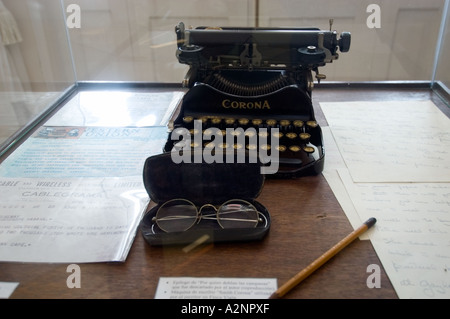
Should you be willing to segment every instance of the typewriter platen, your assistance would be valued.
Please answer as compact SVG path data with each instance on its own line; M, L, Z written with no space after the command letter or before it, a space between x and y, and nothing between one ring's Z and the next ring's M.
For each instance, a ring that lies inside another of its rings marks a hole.
M313 71L318 82L326 77L317 69L338 58L338 50L345 53L350 49L351 35L347 32L326 31L315 28L299 29L261 28L201 27L187 30L182 22L175 29L177 36L177 57L180 63L190 65L189 70L183 82L183 86L189 89L183 99L179 114L173 124L173 129L182 128L189 130L192 135L202 133L202 140L191 138L190 144L181 147L226 149L233 151L243 150L247 152L255 150L264 150L266 156L275 155L270 159L278 161L276 177L294 177L321 174L324 164L324 152L321 128L316 121L311 98L314 80ZM179 140L172 135L172 130L164 150L168 152L180 145ZM212 139L207 136L211 129L220 130L225 135L223 139ZM234 140L225 139L227 128L244 134L235 134ZM200 121L201 126L193 126Z

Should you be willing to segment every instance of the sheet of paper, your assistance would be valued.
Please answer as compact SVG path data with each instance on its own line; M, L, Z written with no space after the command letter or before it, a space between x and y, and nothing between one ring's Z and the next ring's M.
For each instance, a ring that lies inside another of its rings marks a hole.
M277 279L240 278L204 278L182 277L161 277L155 295L155 299L268 299L277 289Z
M146 93L105 91L101 92L86 91L79 93L65 105L43 126L14 151L0 166L0 261L23 262L72 263L124 261L135 237L138 226L149 200L142 181L144 162L149 157L161 153L168 136L167 124L182 97L183 92Z
M132 127L167 126L169 120L183 96L184 92L153 92L147 93L141 92L107 91L82 91L73 98L55 115L44 125L49 126L92 126L115 127Z
M43 177L62 178L85 177L107 177L136 176L141 175L146 158L153 155L162 153L163 148L168 136L166 127L136 128L119 127L115 128L101 127L55 127L43 126L33 136L28 139L0 165L0 176L9 177L39 178Z
M323 174L342 208L354 229L357 229L363 222L360 217L353 204L352 200L347 192L347 190L342 182L338 172L339 169L347 169L346 165L334 140L334 138L329 127L323 127L322 129L324 144L324 148L326 151L326 163L324 167ZM369 239L368 235L364 234L359 238L365 241Z
M63 179L36 178L30 179L0 177L0 195L2 199L0 203L0 261L17 262L76 263L124 261L135 237L137 227L148 202L148 196L143 186L142 176L134 177L78 179L71 178Z
M450 120L430 101L378 101L374 102L343 102L321 103L321 107L330 126L333 135L354 182L450 182Z
M362 220L371 217L378 218L374 229L368 233L376 251L396 291L400 298L450 298L450 183L354 183L347 170L339 170L339 174Z
M15 290L19 284L20 283L12 283L0 282L0 299L6 299L10 298L10 297Z
M354 183L335 143L329 127L323 127L324 142L327 152L327 163L323 173L352 225L355 229L363 221L371 217L376 217L378 222L365 236L369 236L380 259L396 291L400 298L450 298L450 292L450 183Z

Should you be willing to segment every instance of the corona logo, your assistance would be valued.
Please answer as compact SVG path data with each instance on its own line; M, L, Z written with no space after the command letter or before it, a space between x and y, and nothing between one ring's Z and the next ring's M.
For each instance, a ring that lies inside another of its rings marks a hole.
M240 101L232 101L228 99L222 101L222 107L226 109L255 110L265 110L263 109L269 110L272 108L267 100L261 101L248 102Z

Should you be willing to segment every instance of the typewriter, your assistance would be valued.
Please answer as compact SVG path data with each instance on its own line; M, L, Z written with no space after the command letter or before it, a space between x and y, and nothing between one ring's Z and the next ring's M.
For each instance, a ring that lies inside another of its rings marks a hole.
M312 102L312 91L314 84L313 71L317 81L327 78L317 69L339 58L338 50L343 53L349 51L351 40L351 33L344 32L339 35L336 31L331 31L332 24L330 19L330 32L315 28L293 28L200 27L187 29L182 21L176 26L177 44L176 55L180 63L189 65L189 69L183 81L183 86L188 89L181 103L179 113L174 120L164 151L169 152L177 149L196 148L203 150L210 148L244 152L264 151L265 157L262 162L276 161L277 169L271 176L285 178L320 174L323 169L325 156L321 129L315 118ZM180 135L173 133L181 128L193 135L191 139L180 139ZM210 138L211 128L222 134L224 138ZM225 137L227 132L232 132L234 140ZM202 139L194 138L194 134L201 134Z

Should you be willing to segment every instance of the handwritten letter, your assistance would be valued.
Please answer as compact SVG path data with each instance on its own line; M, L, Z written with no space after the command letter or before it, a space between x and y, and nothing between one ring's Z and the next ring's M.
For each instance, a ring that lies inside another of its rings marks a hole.
M340 151L354 182L450 182L450 120L430 101L383 101L379 102L360 102L320 103Z
M352 199L361 219L376 217L378 221L373 230L368 233L378 255L383 264L396 291L400 298L450 298L450 183L353 183L347 171L340 169L339 174Z

